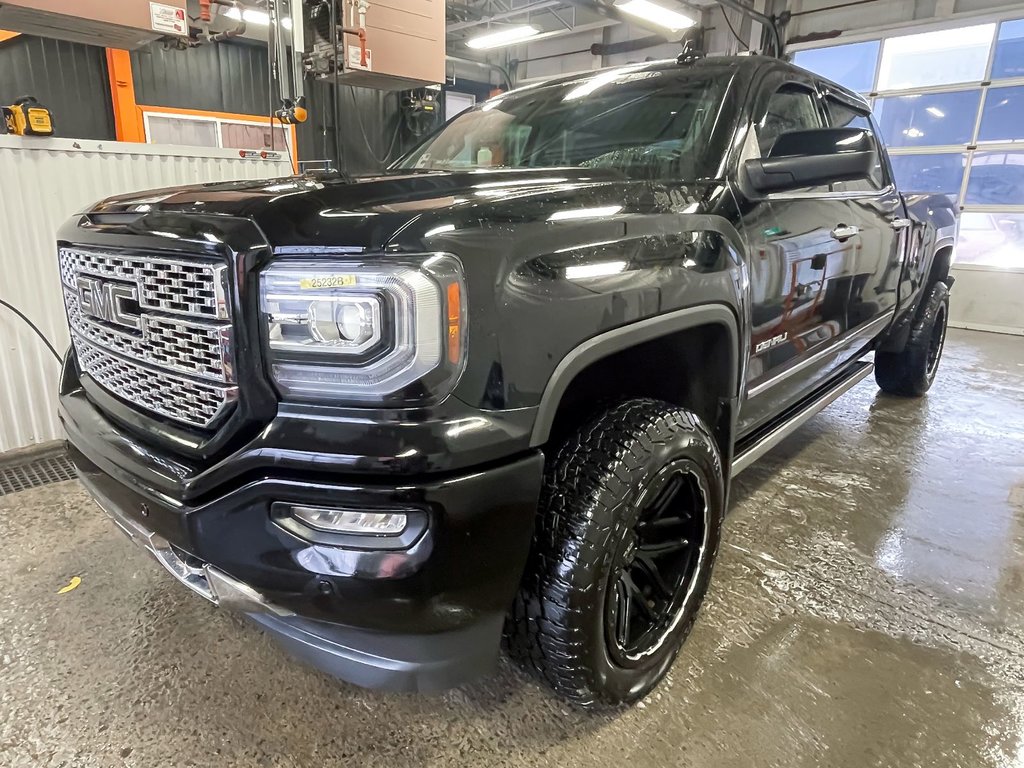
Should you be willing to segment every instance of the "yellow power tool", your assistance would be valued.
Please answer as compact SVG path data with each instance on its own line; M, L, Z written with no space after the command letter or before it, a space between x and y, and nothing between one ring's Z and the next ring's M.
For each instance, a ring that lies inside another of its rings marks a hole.
M12 106L0 106L0 114L3 118L1 126L2 131L10 134L26 136L50 136L54 133L52 112L33 97L27 96L18 99Z

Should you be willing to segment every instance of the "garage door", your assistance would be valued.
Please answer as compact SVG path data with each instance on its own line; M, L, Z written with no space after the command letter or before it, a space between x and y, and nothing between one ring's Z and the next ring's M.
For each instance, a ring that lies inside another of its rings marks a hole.
M890 151L896 177L902 191L946 194L960 204L962 215L953 271L958 281L951 308L952 324L984 330L1024 333L1024 119L1024 18L899 34L854 43L796 51L795 62L863 93L870 100Z

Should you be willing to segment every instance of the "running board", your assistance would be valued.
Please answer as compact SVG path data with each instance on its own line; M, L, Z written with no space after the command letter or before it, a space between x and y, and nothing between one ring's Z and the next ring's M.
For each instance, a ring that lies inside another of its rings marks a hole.
M786 421L756 440L752 445L737 456L732 462L732 475L735 476L743 471L826 407L859 383L873 371L874 366L873 362L861 362L855 370L832 388L819 395L803 406Z

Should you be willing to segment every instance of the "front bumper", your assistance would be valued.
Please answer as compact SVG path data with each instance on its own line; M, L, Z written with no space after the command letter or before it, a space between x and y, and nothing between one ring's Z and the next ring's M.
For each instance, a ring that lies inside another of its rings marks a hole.
M126 514L85 478L82 483L121 531L150 554L177 580L215 605L244 613L295 656L341 679L370 688L399 691L434 691L452 687L488 673L493 668L502 624L502 616L491 616L470 627L431 635L412 635L373 633L306 619L269 601L266 596L216 567L188 556Z
M129 436L79 399L71 409L65 394L61 410L71 457L86 488L126 534L149 551L174 577L212 603L247 614L295 655L336 676L361 685L398 690L430 690L454 686L488 671L497 659L503 619L517 588L528 554L541 481L543 456L532 451L470 471L402 478L324 475L312 464L307 472L265 470L256 475L225 470L225 483L194 501L147 482L146 470L156 457L153 449L139 450L139 467L122 448ZM417 510L425 524L421 533L402 548L378 546L371 536L354 546L335 546L304 539L274 517L273 502L354 508Z

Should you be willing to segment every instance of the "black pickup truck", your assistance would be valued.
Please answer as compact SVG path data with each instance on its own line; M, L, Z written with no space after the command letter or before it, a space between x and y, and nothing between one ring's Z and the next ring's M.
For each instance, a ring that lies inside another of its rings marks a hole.
M345 680L380 688L422 691L456 685L492 668L501 645L566 698L584 706L636 702L664 677L694 621L711 579L732 477L872 371L884 392L921 396L934 379L944 340L956 215L949 199L901 196L867 104L860 96L778 59L751 56L647 63L528 86L492 99L454 119L382 174L357 178L318 176L168 189L109 199L76 216L58 233L60 269L73 344L62 373L60 414L81 479L107 514L183 583L215 604L244 611L295 654Z

